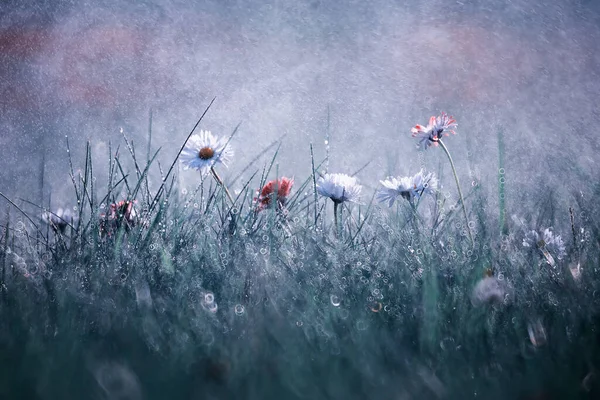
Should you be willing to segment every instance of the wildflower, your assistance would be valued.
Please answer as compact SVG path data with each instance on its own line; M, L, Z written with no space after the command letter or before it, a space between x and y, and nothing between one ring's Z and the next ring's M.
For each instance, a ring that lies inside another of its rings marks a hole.
M440 139L444 136L449 136L449 133L455 134L455 130L451 129L457 126L455 119L451 116L449 116L443 111L439 117L431 116L427 126L417 125L411 129L412 137L415 137L419 139L418 149L424 150L432 145L437 146Z
M277 180L272 180L265 184L265 186L260 190L258 198L253 199L258 202L257 210L262 211L270 206L276 197L278 207L282 208L285 204L290 193L294 182L292 178L283 177Z
M396 199L400 196L412 203L414 200L418 200L424 193L432 193L438 188L438 180L432 172L425 174L422 169L418 173L411 177L392 177L380 182L384 187L377 192L377 199L381 202L387 202L389 207L391 207Z
M42 221L50 226L55 232L59 232L64 233L68 226L73 226L77 220L77 217L73 215L69 208L64 209L60 208L54 213L49 211L45 211L42 215Z
M180 162L184 165L184 169L192 168L200 171L204 173L211 169L215 164L220 163L226 166L229 161L233 156L233 151L225 138L219 138L208 131L201 130L199 135L194 135L190 137L180 155Z
M507 293L507 287L504 282L493 276L486 276L476 284L473 290L471 300L474 305L493 304L501 304L505 301L505 297Z
M138 222L138 215L134 205L135 201L124 200L126 201L121 201L115 204L110 204L109 207L108 213L100 215L100 232L108 234L109 236L123 226L128 230L132 227L136 226Z
M317 183L317 192L324 197L328 197L336 204L347 202L358 202L360 193L362 189L361 185L359 185L357 179L345 174L326 174L322 177L320 177Z
M455 134L453 128L457 126L455 119L443 112L438 117L432 116L429 121L427 128L421 125L417 125L411 129L412 136L419 139L418 149L424 150L431 146L440 144L446 155L450 163L455 180L465 221L467 225L467 230L472 246L474 246L474 241L471 230L468 226L469 221L456 169L449 151L442 141L442 136L449 136L449 132Z
M539 347L544 345L547 340L547 336L543 325L541 319L535 319L528 322L527 328L529 336L531 342L535 347Z
M550 228L547 228L542 231L532 230L526 233L523 242L523 247L538 248L548 260L553 256L561 260L566 254L565 246L560 235L555 235ZM554 263L549 261L550 265Z
M573 262L569 264L569 270L575 282L580 280L582 271L580 262Z

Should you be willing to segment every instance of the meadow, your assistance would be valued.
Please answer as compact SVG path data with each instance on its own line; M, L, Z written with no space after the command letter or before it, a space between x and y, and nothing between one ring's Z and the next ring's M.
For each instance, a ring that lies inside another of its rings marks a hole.
M50 198L43 204L2 195L7 205L0 242L1 287L0 308L0 398L62 399L243 399L593 399L600 395L600 338L599 223L597 203L575 195L567 208L538 187L522 188L522 195L539 199L531 209L506 209L504 175L511 167L503 162L502 132L498 132L497 181L460 184L451 157L453 120L444 114L423 126L408 122L421 152L435 152L440 160L437 171L423 171L416 165L413 176L369 182L357 181L358 171L326 171L327 159L315 159L312 144L306 143L312 175L290 178L278 158L278 143L268 144L261 155L269 155L266 163L235 164L236 128L231 135L207 136L201 117L182 144L179 156L166 166L156 162L161 149L135 147L125 135L122 142L111 146L105 160L93 160L89 143L84 160L67 159L73 190L73 207L55 210ZM179 167L198 169L198 182L193 191L180 187ZM108 169L108 182L95 179L97 169ZM242 190L228 190L245 173ZM223 180L224 163L234 176ZM161 176L160 185L151 184L149 176ZM596 197L600 186L588 188Z

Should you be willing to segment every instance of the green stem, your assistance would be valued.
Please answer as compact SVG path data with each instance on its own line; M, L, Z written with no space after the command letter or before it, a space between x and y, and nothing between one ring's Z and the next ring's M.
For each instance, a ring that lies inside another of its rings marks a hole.
M474 246L474 242L471 231L469 226L469 222L464 202L463 195L461 190L458 176L456 172L455 166L452 159L450 154L447 148L440 138L438 142L446 154L449 160L455 180L457 187L462 208L465 220L467 232L468 232L469 236L472 246Z
M217 182L224 190L233 207L234 205L234 201L228 189L214 168L215 167L211 167L211 172L213 176Z
M508 235L508 227L506 219L505 192L505 185L503 182L504 174L500 172L504 170L504 150L503 131L500 129L498 132L498 161L499 165L498 169L499 189L499 203L500 213L499 217L500 221L500 230L502 235Z
M340 238L339 237L339 230L338 211L338 202L334 201L334 218L336 237Z

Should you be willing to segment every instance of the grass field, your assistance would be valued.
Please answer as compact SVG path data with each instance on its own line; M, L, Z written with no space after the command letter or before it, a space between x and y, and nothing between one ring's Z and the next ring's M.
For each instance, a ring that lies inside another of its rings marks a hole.
M197 188L187 191L178 185L178 160L161 167L156 161L158 152L135 149L127 139L108 155L108 166L92 159L89 147L84 160L69 160L74 191L73 208L60 214L49 205L8 198L0 243L1 289L0 304L0 399L391 399L591 399L600 397L600 338L599 223L597 203L575 197L566 210L534 187L521 189L524 195L540 197L539 208L506 210L504 180L503 141L499 136L498 181L463 186L466 221L449 162L440 147L425 150L438 153L446 188L411 201L400 196L391 207L376 200L377 180L364 186L359 203L334 202L318 193L317 185L326 173L323 160L307 159L313 174L296 178L285 204L274 201L258 211L255 192L269 181L286 175L278 166L276 145L265 149L270 161L255 169L231 164L228 170L251 173L240 191L228 192L229 182L214 174L199 175ZM94 171L108 167L109 182L97 182ZM557 219L570 221L566 230L543 231L556 226ZM162 184L154 189L147 176L160 174ZM499 195L493 200L480 187ZM81 174L75 174L73 164L82 165Z

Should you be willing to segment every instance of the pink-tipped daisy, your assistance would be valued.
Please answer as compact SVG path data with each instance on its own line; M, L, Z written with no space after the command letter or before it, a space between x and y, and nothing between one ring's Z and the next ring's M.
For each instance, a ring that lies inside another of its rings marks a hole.
M292 178L282 177L277 180L272 180L265 184L265 185L259 193L259 196L253 200L258 201L257 211L262 211L270 206L276 198L279 209L284 206L291 191L294 182Z
M107 213L102 213L100 216L100 221L99 226L101 235L106 233L109 237L123 225L127 231L138 224L139 218L137 211L134 205L136 201L124 200L117 203L110 204Z
M412 137L416 137L419 141L418 148L424 150L432 145L437 146L440 139L444 136L449 136L449 133L455 134L456 133L453 128L457 126L455 119L451 116L449 116L443 111L439 117L431 116L427 126L420 125L418 124L411 129Z

